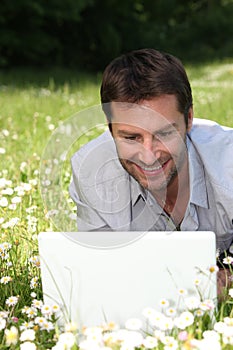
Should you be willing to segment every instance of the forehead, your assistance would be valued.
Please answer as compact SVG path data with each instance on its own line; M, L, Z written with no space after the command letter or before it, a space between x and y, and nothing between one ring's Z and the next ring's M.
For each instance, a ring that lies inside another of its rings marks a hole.
M127 129L132 128L140 128L149 131L168 127L170 125L178 125L184 123L184 118L183 114L179 112L178 107L177 100L174 95L163 95L165 96L158 97L151 100L144 100L137 104L130 103L124 102L112 102L111 106L112 116L112 124L115 124L116 127L123 127Z

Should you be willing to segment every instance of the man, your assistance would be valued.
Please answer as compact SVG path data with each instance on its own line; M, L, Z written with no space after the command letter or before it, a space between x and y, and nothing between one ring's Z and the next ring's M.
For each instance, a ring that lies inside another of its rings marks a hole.
M70 189L71 196L77 204L77 220L79 231L98 230L182 230L186 231L201 230L210 230L216 233L217 246L220 252L230 249L233 238L233 164L232 160L233 130L207 120L193 119L193 105L191 88L184 68L179 60L171 55L162 53L152 49L143 49L128 53L112 61L104 71L101 89L101 103L107 118L109 130L79 150L72 158L73 180Z

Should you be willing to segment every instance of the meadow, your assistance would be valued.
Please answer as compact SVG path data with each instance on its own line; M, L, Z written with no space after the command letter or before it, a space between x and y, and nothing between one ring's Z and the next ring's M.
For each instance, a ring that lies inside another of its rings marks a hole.
M102 116L91 122L89 116L99 112L99 88L101 76L54 68L48 71L44 70L20 69L0 72L0 156L1 160L0 179L0 349L77 349L139 349L232 349L233 343L233 289L226 290L224 301L219 302L218 307L209 301L205 306L188 307L181 323L174 323L174 318L166 316L167 324L153 326L153 332L142 337L140 330L141 325L139 320L129 320L124 331L120 332L114 322L103 327L95 327L83 330L83 335L73 324L67 324L65 330L59 330L56 324L56 314L59 306L54 304L53 307L43 304L37 241L38 232L61 230L60 223L54 219L56 210L56 196L51 194L51 190L61 189L63 206L58 209L64 212L75 228L75 206L69 197L68 188L71 178L70 157L81 145L102 132L105 127ZM233 127L233 61L227 61L186 67L193 90L195 117L210 119L224 125ZM64 139L56 141L62 130L66 130ZM54 179L57 163L63 163ZM217 268L211 267L209 273L216 273ZM50 174L55 182L51 188ZM215 321L210 317L214 309ZM65 146L65 154L60 153ZM233 261L229 260L230 269ZM74 139L77 131L78 137Z

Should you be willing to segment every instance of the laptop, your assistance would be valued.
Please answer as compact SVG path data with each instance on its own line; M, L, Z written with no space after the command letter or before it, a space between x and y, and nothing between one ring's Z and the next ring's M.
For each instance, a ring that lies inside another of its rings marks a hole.
M50 304L58 303L61 307L60 322L64 323L70 321L76 322L79 327L88 326L99 326L109 322L114 322L122 326L130 318L143 318L142 314L144 309L149 307L161 311L161 300L166 299L173 308L184 307L180 290L186 290L189 296L199 296L196 285L194 281L200 280L198 287L203 299L216 299L216 274L209 274L209 267L216 264L216 257L215 234L211 232L185 232L175 231L172 232L41 232L38 237L44 302Z

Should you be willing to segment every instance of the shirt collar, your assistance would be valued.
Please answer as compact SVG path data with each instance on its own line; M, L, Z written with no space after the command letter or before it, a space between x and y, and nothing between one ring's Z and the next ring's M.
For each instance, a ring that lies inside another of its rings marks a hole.
M205 175L204 168L201 160L190 138L188 136L187 139L187 143L189 162L189 168L190 190L190 203L192 203L201 207L208 208L209 208L209 205L207 192Z
M138 182L131 176L129 176L130 186L131 193L132 205L134 206L136 204L140 197L145 201L147 196L146 197L146 192Z

